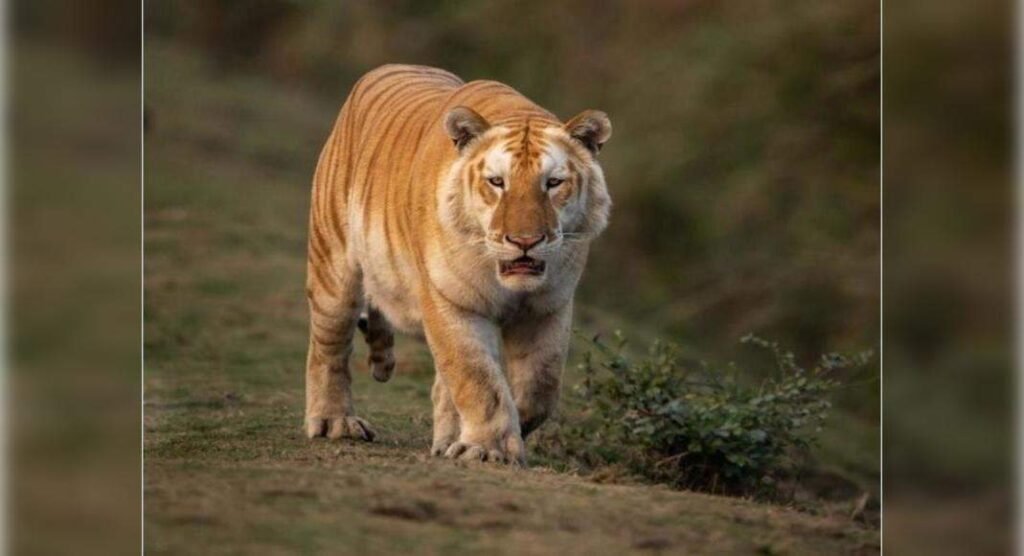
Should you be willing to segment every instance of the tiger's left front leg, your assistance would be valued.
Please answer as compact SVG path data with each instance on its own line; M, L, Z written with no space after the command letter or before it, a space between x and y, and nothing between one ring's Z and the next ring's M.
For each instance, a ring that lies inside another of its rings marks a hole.
M540 426L555 411L560 395L561 378L567 357L571 330L572 302L548 315L528 316L507 325L503 330L504 351L506 371L519 416L523 438Z
M424 312L424 329L441 382L449 395L435 398L435 403L452 404L459 417L458 437L445 451L445 458L494 461L525 465L525 449L521 435L516 407L507 382L501 371L499 349L499 328L487 319L459 308L440 298L427 301L431 304ZM450 416L450 409L435 406L435 420L439 415L445 418L435 424L435 437L445 440L454 433L446 416Z

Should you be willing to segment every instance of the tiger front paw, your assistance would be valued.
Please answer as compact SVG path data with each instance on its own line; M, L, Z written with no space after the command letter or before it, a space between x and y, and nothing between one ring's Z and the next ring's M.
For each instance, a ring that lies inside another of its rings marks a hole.
M366 420L354 415L336 416L324 416L315 415L306 417L305 422L306 434L308 438L325 437L331 440L336 440L342 438L351 438L371 442L376 438L376 433Z

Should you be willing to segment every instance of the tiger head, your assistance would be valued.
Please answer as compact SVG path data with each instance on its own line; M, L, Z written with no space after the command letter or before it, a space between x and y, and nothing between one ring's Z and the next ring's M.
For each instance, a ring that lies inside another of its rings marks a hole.
M482 244L493 263L499 283L511 290L530 291L545 283L549 267L573 247L589 242L606 227L611 203L597 155L603 144L611 137L611 124L605 113L593 110L584 111L564 125L553 119L538 117L513 118L492 124L470 108L460 106L448 111L444 127L459 153L449 173L449 187L443 216L472 241Z

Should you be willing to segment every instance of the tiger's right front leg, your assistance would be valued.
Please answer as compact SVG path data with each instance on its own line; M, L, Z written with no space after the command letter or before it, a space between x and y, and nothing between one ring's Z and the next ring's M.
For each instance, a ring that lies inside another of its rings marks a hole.
M310 312L310 334L306 370L306 394L305 427L308 438L323 436L332 439L347 437L372 441L376 434L367 422L355 414L351 391L351 374L349 364L354 333L362 303L362 291L360 279L355 272L342 273L331 268L316 267L311 253L307 290Z
M451 459L480 460L525 465L525 446L522 438L516 405L501 369L499 357L499 345L500 331L496 325L483 317L463 310L442 299L435 298L428 301L431 305L424 310L424 329L442 385L448 395L435 396L434 403L453 404L459 420L458 438L447 447L443 456ZM455 428L449 420L450 408L435 406L435 421L440 417L442 422L435 422L435 447L449 435L454 435Z

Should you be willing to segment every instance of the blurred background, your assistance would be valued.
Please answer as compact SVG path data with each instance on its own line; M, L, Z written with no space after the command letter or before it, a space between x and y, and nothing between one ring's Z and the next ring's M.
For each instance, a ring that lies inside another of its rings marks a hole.
M76 2L42 1L5 2L4 85L6 96L3 123L7 141L4 200L6 337L4 401L0 403L7 425L6 546L9 554L129 554L140 548L141 450L140 436L141 348L141 141L140 4L116 0Z
M952 0L923 3L885 1L884 156L885 271L884 292L884 475L886 549L909 554L1012 554L1012 526L1020 523L1020 513L1014 513L1014 405L1015 401L1014 312L1014 253L1014 205L1021 186L1013 174L1013 114L1014 4L987 0L969 6Z
M565 119L586 107L608 111L616 131L602 159L615 202L613 224L595 252L581 295L587 303L713 352L731 348L744 332L757 331L806 352L878 345L879 235L879 13L874 3L759 0L741 3L704 1L584 2L305 2L258 0L239 10L233 1L159 2L147 6L147 58L155 89L182 76L170 63L199 63L198 82L177 84L181 89L218 86L229 76L252 76L245 91L254 97L265 92L293 95L294 110L308 110L317 123L287 138L288 151L248 152L288 175L281 185L307 189L319 149L351 85L365 72L388 61L442 66L468 80L486 77L506 82ZM230 114L217 114L225 139L273 128L271 118L292 116L259 111L259 104L238 104ZM146 100L154 127L170 117L155 96Z

